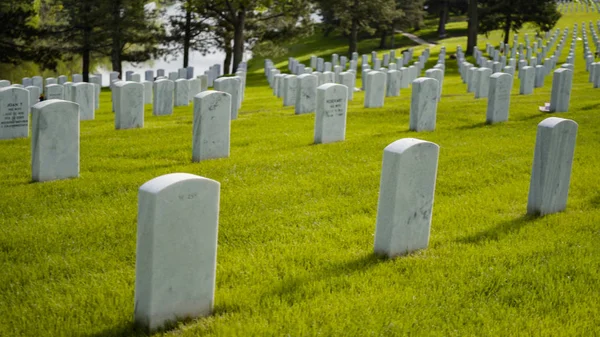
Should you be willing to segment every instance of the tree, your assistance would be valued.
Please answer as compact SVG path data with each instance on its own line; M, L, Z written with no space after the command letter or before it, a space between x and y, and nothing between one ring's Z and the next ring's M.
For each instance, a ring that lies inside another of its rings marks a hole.
M487 33L493 30L500 29L504 32L504 42L508 44L511 31L518 32L526 22L532 22L542 29L547 30L551 29L561 17L556 8L556 2L553 0L530 0L526 1L520 0L480 0L482 5L479 15L479 28L482 32Z
M449 19L451 13L462 14L466 12L468 4L468 0L426 0L427 11L432 15L436 15L439 17L438 26L437 32L439 37L442 38L446 36L446 31L445 26Z
M40 34L38 27L38 13L32 1L28 0L13 0L9 1L0 1L0 51L0 63L8 63L17 64L22 61L35 61L42 62L49 66L56 65L49 59L44 57L48 55L38 52L35 42Z
M204 7L207 11L208 15L216 20L221 20L229 24L233 31L233 72L235 72L240 62L242 62L246 39L250 39L256 37L247 34L246 29L260 22L267 24L278 18L284 17L297 18L310 8L307 0L205 0Z
M166 39L169 46L168 53L182 52L183 56L183 67L188 67L189 63L189 54L192 49L207 54L214 40L211 36L210 23L215 21L207 16L203 1L193 0L180 0L179 9L179 14L173 15L169 17L169 33Z
M466 54L470 56L473 52L473 48L478 45L477 44L478 27L479 23L478 16L478 4L477 0L469 0L468 9L468 24L467 39L468 37Z

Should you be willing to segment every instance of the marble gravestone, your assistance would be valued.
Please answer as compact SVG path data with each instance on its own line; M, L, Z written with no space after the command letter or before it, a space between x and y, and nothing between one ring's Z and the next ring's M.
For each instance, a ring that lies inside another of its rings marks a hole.
M410 131L431 131L435 130L436 120L436 114L438 101L437 97L439 82L432 78L418 78L412 82L412 92L410 114Z
M0 140L18 138L27 138L29 134L29 116L31 99L30 101L30 91L26 89L17 87L5 87L0 89Z
M39 182L79 177L80 130L80 107L75 103L62 100L47 100L32 106L32 126L31 159L32 181Z
M488 96L489 90L490 77L492 74L492 69L491 69L483 67L477 70L478 74L477 76L478 78L478 85L475 89L475 98L484 98Z
M23 78L22 79L22 85L25 87L33 86L33 82L31 78L27 77ZM2 87L1 83L0 86L1 87ZM62 84L61 82L60 84Z
M24 89L27 89L29 91L30 103L30 107L29 111L31 111L31 107L39 102L40 90L37 86L29 86Z
M94 84L94 93L95 93L94 97L95 106L95 110L99 109L100 98L100 94L102 86L102 77L97 75L89 75L89 82Z
M444 75L444 71L441 69L436 68L432 69L428 69L425 73L425 77L432 78L437 80L439 84L438 87L438 91L437 96L438 102L441 98L442 90Z
M189 85L189 89L190 101L193 101L194 97L201 92L202 92L201 87L201 80L197 78L190 78L192 79L188 79Z
M167 323L181 319L210 315L213 311L216 274L216 264L220 187L218 182L202 177L185 173L172 173L152 179L141 186L138 195L138 205L134 320L136 324L149 331L163 327Z
M0 80L0 88L3 88L11 86L11 82L7 80Z
M144 87L141 83L130 81L121 81L114 84L115 98L115 129L119 130L121 129L142 128L144 124Z
M564 68L560 68L554 71L553 78L550 106L549 108L550 112L568 112L570 100L572 84L573 73L570 69Z
M72 82L75 83L79 83L83 82L83 76L80 74L72 74Z
M45 90L45 97L47 100L52 99L56 99L63 100L64 98L64 87L63 85L55 84L49 84L51 85L46 85Z
M429 241L438 163L439 146L434 143L412 138L403 138L389 145L384 150L377 215L374 248L376 254L385 255L390 258L411 253L417 250L427 248Z
M152 97L153 85L153 81L142 81L142 85L144 86L144 104L152 104Z
M170 80L164 79L158 79L153 84L153 116L171 115L173 112L173 108L174 104L173 100L174 92L174 82Z
M71 101L72 99L72 91L73 83L71 82L65 82L63 86L64 88L63 97L64 95L64 100Z
M204 91L196 95L193 102L194 106L193 134L192 153L192 162L198 162L208 159L229 157L230 151L230 140L232 97L228 92L212 91Z
M40 90L40 92L43 92L44 87L43 84L44 79L40 76L33 76L32 79L32 84L33 86L37 86Z
M397 70L389 70L387 74L386 96L389 97L395 97L400 96L401 83L402 79L401 72Z
M169 72L168 77L168 79L174 82L175 81L178 79L178 72Z
M230 114L231 121L237 119L240 105L239 102L240 102L239 98L241 87L241 79L237 75L232 77L224 77L214 80L214 89L218 91L225 92L231 95L231 116Z
M152 70L146 70L145 73L145 81L152 82L154 81L154 71Z
M532 94L533 92L535 80L535 69L530 66L525 66L519 71L520 83L520 95L525 95Z
M507 121L509 115L510 95L511 93L513 80L511 74L501 73L496 73L490 76L490 80L486 118L486 123L491 124Z
M201 85L200 83L201 92L208 90L208 76L203 74L204 75L198 75L197 77L200 81Z
M301 114L314 112L316 108L317 100L317 92L318 80L317 76L310 74L303 74L298 76L297 77L297 88L295 108L295 114Z
M187 80L182 78L178 78L180 79L175 80L174 103L175 107L182 106L189 106L189 97L190 99L189 90L189 84Z
M534 156L528 199L527 212L529 214L542 216L562 211L566 208L569 187L578 125L573 120L552 117L544 120L538 124Z
M57 79L53 77L49 77L45 79L46 86L47 85L54 84L58 84Z
M315 125L314 144L323 144L345 140L346 121L348 100L348 87L339 84L328 83L317 87L317 104L315 118Z
M95 120L95 89L94 84L90 83L83 82L79 82L72 85L71 90L71 101L79 105L79 114L80 120Z
M384 106L384 101L386 92L385 88L386 84L386 74L382 72L378 71L371 71L367 73L366 77L364 105L365 108L376 108Z
M539 88L543 87L546 73L546 68L543 66L539 65L535 67L535 75L534 88Z
M293 106L296 102L297 84L297 80L296 75L286 75L283 79L283 106Z
M341 84L347 87L348 91L348 101L352 101L355 87L355 75L353 72L347 71L349 72L344 72L340 73L340 84Z
M178 79L187 79L187 69L185 68L179 68L177 73Z

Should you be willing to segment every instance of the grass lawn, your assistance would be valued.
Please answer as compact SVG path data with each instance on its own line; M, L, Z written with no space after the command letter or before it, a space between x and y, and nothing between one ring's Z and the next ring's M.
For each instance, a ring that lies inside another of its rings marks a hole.
M363 109L364 93L358 93L349 105L346 142L313 146L314 114L295 116L292 107L283 108L281 100L274 98L259 68L252 69L239 119L232 122L231 158L191 163L192 107L177 108L172 116L154 117L148 104L144 129L115 131L109 91L103 91L96 120L81 122L81 176L77 179L31 184L30 139L0 141L0 336L143 336L133 325L137 190L144 182L167 173L188 172L221 182L221 202L215 315L180 323L173 329L156 335L179 336L380 336L409 335L438 336L503 336L512 335L591 336L600 334L600 137L600 91L587 82L581 41L577 43L576 64L570 112L555 115L575 120L579 125L567 212L536 218L525 216L537 123L552 115L538 112L538 106L550 100L552 76L546 78L545 87L528 96L518 96L519 80L515 80L508 123L485 126L486 99L475 100L458 77L455 60L448 60L442 100L438 107L436 132L422 133L408 132L410 89L403 89L400 97L386 99L385 108ZM388 260L372 254L383 147L406 136L435 142L441 146L430 247L409 256ZM319 56L347 50L343 42L327 47L315 36L302 47L292 47L292 55L306 62L315 47ZM557 27L562 28L600 19L599 13L564 15ZM464 36L442 40L451 55L458 44L467 47ZM480 37L480 48L501 38L500 33ZM439 47L434 46L428 68L436 61ZM558 65L566 60L571 34ZM283 56L276 64L285 68Z

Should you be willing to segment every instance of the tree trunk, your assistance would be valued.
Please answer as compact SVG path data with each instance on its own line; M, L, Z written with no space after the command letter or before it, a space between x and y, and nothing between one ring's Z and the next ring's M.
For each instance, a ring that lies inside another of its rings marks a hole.
M445 26L448 18L448 13L449 11L448 6L448 2L446 1L442 1L441 3L440 16L439 20L438 29L437 31L440 38L445 36L446 34Z
M354 19L353 18L351 27L351 31L349 35L349 55L350 55L355 52L357 52L358 29L358 20Z
M111 56L112 70L119 73L119 78L121 78L122 69L121 56L121 36L120 23L121 19L120 14L121 1L114 1L113 3L112 14L113 24L112 31L112 45Z
M381 34L380 37L379 49L383 49L387 47L386 46L387 34L388 34L387 30L382 30L380 34Z
M468 38L466 54L468 55L472 55L474 46L477 46L478 22L477 0L469 0L468 13L469 20L468 25Z
M393 24L390 32L391 36L390 41L390 47L391 49L395 49L395 34L396 36L395 29L395 24ZM395 60L394 61L395 63Z
M231 45L231 38L227 37L224 42L224 47L225 55L223 71L224 71L224 75L226 75L230 74L231 64L233 51Z
M243 61L244 45L244 30L246 15L245 8L241 7L239 10L234 27L234 35L233 58L233 66L232 70L235 74L239 65Z
M506 18L504 30L504 43L508 45L509 39L510 30L512 22L512 17L510 13L506 16Z
M186 13L185 20L184 36L183 47L183 67L187 69L189 62L189 53L191 38L191 24L192 12L190 0L188 0L185 9Z

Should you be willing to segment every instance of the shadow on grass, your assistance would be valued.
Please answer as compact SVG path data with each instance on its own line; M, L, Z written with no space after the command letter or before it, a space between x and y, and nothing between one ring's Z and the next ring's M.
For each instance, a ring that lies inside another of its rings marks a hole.
M469 125L465 125L455 128L458 130L466 130L477 129L479 128L488 126L491 127L496 124L489 124L488 124L485 122L477 122L477 123ZM501 124L502 123L497 123L497 124Z
M493 227L469 236L460 238L456 240L458 243L471 244L480 244L489 241L497 241L501 238L517 231L528 224L532 223L539 218L538 216L528 215L523 215L515 219L502 222Z
M130 337L145 336L150 336L146 332L138 327L132 322L127 322L120 325L109 328L97 333L87 334L86 337L109 337L126 336Z

